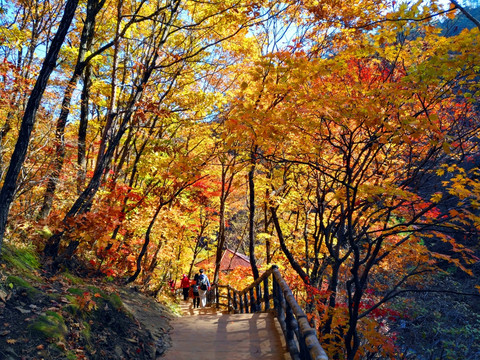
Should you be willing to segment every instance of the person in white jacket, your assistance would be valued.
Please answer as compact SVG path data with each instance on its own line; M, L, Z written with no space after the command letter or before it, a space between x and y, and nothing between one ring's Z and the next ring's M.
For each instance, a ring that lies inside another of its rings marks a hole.
M200 307L203 308L206 306L206 296L207 292L210 288L210 283L208 278L203 269L199 269L200 274L197 281L200 300Z

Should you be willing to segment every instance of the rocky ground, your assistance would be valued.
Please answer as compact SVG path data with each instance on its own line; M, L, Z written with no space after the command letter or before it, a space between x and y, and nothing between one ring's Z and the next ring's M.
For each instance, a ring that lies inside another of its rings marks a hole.
M93 280L73 276L68 273L51 277L42 276L41 271L36 270L12 274L7 263L0 263L0 360L37 359L55 360L60 359L157 359L170 345L170 320L175 316L171 310L132 288L116 285L101 278Z

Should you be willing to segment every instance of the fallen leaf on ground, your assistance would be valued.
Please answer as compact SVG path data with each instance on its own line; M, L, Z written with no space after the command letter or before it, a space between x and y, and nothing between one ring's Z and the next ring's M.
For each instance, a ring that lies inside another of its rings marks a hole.
M31 310L28 310L23 308L19 306L15 307L15 309L16 309L22 313L22 314L26 314L31 313Z
M8 294L8 293L2 290L0 290L0 299L1 301L6 302Z

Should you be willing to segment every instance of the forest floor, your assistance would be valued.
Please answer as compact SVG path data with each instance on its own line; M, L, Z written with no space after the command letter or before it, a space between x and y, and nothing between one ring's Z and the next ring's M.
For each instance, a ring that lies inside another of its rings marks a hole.
M108 282L100 278L94 279L75 276L65 272L55 276L44 276L41 270L12 267L4 255L0 265L0 360L81 359L155 359L161 356L170 345L170 320L176 316L172 310L134 289Z

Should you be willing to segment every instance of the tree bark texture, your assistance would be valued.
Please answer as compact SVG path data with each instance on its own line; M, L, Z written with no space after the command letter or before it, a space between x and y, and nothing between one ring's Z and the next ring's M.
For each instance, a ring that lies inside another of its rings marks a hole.
M0 192L0 252L7 223L8 214L15 192L17 179L25 159L31 135L35 121L36 114L38 109L49 78L56 65L57 58L70 26L75 14L78 4L78 0L68 0L66 4L63 16L51 45L46 55L39 74L26 106L19 133L18 140L11 158L9 168L6 175L3 186Z
M48 216L52 207L53 199L57 184L63 167L65 155L65 145L64 136L67 120L70 110L72 96L78 81L86 66L85 58L88 50L93 40L95 23L96 16L102 7L105 1L89 0L87 4L87 14L81 36L77 60L73 74L66 88L62 102L60 114L56 124L55 141L55 158L53 164L53 169L48 181L45 192L43 204L39 214L40 219Z
M259 278L259 273L258 268L256 264L255 251L255 225L254 221L255 211L255 197L254 176L256 160L256 146L251 155L251 167L248 173L249 195L249 254L250 260L253 276L255 280Z

